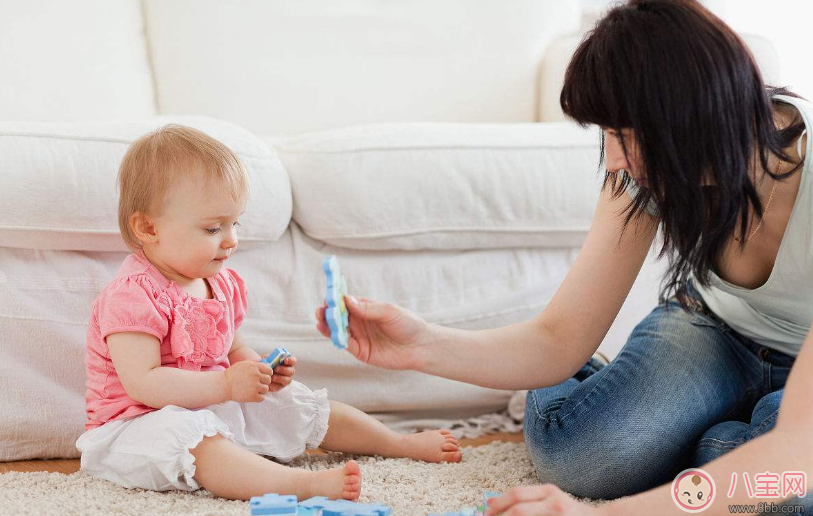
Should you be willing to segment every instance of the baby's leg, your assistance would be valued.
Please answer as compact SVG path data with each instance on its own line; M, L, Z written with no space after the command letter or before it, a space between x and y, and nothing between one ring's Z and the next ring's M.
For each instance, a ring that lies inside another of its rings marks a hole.
M310 471L292 468L278 464L246 450L238 445L220 435L204 438L199 445L190 451L195 458L196 469L194 478L201 486L215 495L225 498L247 500L254 496L261 496L266 493L293 494L302 500L315 496L325 496L332 499L342 498L354 501L358 499L361 488L361 473L358 464L351 460L344 467L321 471Z
M330 401L330 413L327 433L320 447L327 450L366 455L377 455L387 457L401 457L412 458L429 462L459 462L462 458L457 441L448 430L427 431L414 434L402 434L392 431L379 421L359 410L339 402Z

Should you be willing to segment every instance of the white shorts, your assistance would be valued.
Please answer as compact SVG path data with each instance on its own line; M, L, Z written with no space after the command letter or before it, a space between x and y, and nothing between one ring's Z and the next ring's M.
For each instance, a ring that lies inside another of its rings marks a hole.
M194 478L195 470L194 457L189 450L196 447L204 438L220 434L252 452L287 462L302 454L306 448L315 448L320 445L327 431L330 408L326 390L313 391L294 380L289 386L277 392L267 394L263 401L254 403L240 403L231 401L198 409L187 409L171 405L130 419L110 421L81 435L75 443L81 454L81 470L93 476L106 479L128 488L140 488L161 491L176 489L188 492L201 488Z

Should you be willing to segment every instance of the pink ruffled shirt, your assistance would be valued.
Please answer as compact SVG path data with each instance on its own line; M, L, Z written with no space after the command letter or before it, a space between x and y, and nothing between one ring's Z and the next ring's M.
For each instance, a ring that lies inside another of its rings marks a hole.
M127 256L113 281L107 285L94 302L87 337L86 373L86 430L100 426L108 421L132 417L156 410L130 398L125 391L113 365L105 338L111 334L121 332L143 332L154 336L160 340L161 365L196 371L220 371L229 367L228 354L236 331L243 321L246 311L246 287L241 277L233 270L224 267L216 276L208 279L214 299L202 299L192 296L176 283L168 279L140 252Z

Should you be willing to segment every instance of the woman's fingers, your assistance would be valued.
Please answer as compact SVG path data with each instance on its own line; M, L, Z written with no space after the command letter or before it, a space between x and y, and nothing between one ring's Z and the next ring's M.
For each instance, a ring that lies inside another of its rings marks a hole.
M327 306L326 308L326 305L316 309L315 314L315 315L317 322L326 322L325 313Z
M535 501L540 501L551 495L556 488L549 484L541 484L543 485L526 486L514 488L510 490L500 497L489 498L488 508L484 515L491 516L502 513L514 506L520 504Z
M278 366L275 371L274 378L285 377L290 377L294 376L295 372L295 367Z
M392 308L390 304L377 302L363 298L357 299L350 296L344 297L347 301L346 305L351 316L356 316L363 320L379 321L389 315Z

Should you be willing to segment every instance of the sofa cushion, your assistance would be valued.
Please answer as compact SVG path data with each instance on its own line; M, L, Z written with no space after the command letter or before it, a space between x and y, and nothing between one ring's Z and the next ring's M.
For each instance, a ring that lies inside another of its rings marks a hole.
M293 218L310 237L338 246L368 250L465 249L504 247L549 247L578 246L583 242L590 224L603 175L599 173L598 132L594 129L584 130L571 123L548 124L404 124L355 126L282 139L266 139L275 147L291 178L294 200Z
M235 125L203 117L157 118L135 122L40 123L36 122L0 122L0 154L3 158L3 173L0 177L0 246L36 249L89 250L127 250L118 228L118 196L116 178L120 162L129 144L136 138L170 122L193 126L222 141L238 154L250 174L251 200L241 221L241 245L251 245L254 241L276 241L289 225L292 199L288 177L274 151L249 132Z
M218 0L145 0L145 15L161 113L202 114L236 122L260 134L280 136L363 123L431 121L444 122L530 122L535 121L539 65L550 41L579 29L581 11L579 0L511 0L509 9L504 2L489 0L423 0L395 1L347 0L243 0L235 3Z
M47 0L3 1L0 19L0 114L3 120L86 120L144 118L156 115L155 97L145 35L141 4L139 0L77 0L66 2Z

